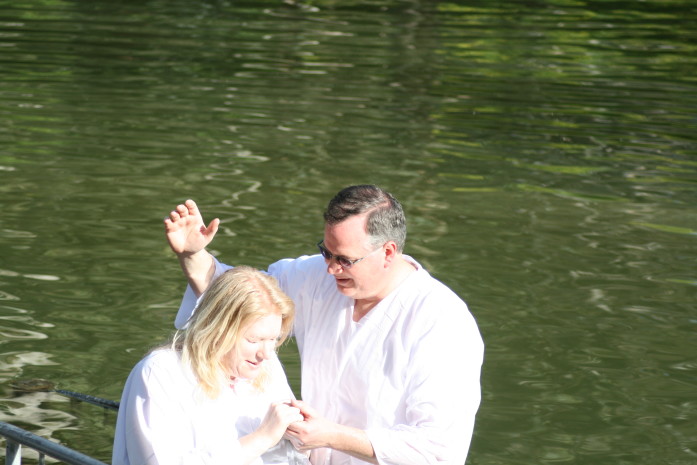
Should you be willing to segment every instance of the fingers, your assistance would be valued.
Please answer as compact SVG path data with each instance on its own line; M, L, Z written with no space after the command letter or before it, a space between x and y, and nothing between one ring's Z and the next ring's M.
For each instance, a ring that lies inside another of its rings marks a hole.
M209 225L203 232L205 236L210 236L212 240L212 238L217 232L220 222L219 218L214 218Z
M289 405L302 409L302 407L306 404L301 400L295 399L291 399L289 403Z
M189 215L189 211L185 205L181 204L176 206L174 210L169 213L169 218L165 218L165 221L169 220L172 222L176 222L180 219Z
M304 418L300 411L297 407L293 407L285 403L277 403L272 405L272 407L280 418L284 423L289 424L299 421L303 421Z
M304 418L300 412L299 411L290 414L289 423L289 425L293 423L300 422L304 421Z
M308 417L312 417L316 416L316 411L307 403L300 400L292 400L291 403L292 406L298 408L303 416L307 418Z
M199 212L195 203L191 200L187 200L184 204L180 204L176 206L174 210L170 213L170 218L175 221L181 218L185 218L190 215L194 215ZM193 204L193 207L190 206L189 203Z
M187 210L187 213L193 215L198 215L199 211L195 202L191 199L187 199L184 203L183 207Z
M296 437L302 433L305 429L303 426L302 422L292 422L287 426L286 433L290 435L292 437Z
M165 218L164 221L165 227L165 231L168 233L173 232L179 229L178 223L178 219L171 219L173 218L171 213L170 212L170 216Z
M196 204L193 200L189 199L182 204L177 205L169 214L164 221L167 228L169 228L177 225L180 220L185 219L190 216L201 217L200 213ZM217 224L216 229L217 231Z
M290 424L299 421L303 421L304 419L299 409L295 407L284 405L283 408L284 411L283 416L286 421Z

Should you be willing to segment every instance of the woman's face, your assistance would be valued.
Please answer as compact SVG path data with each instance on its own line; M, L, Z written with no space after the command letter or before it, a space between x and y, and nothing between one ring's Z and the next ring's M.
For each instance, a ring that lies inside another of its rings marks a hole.
M259 375L264 364L273 354L281 331L282 319L280 315L267 315L257 320L245 329L235 348L226 355L229 374L234 379L254 379Z

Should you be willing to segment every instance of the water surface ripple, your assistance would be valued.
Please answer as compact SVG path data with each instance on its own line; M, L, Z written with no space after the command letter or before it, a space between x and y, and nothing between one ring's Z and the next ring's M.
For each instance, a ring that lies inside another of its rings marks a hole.
M410 232L407 251L466 300L480 325L487 348L482 380L483 398L468 465L554 463L631 465L692 464L697 460L696 262L697 258L697 8L690 0L604 1L464 2L374 1L370 2L181 0L123 1L20 0L0 8L0 397L0 418L109 462L115 416L92 406L70 402L55 393L18 393L10 382L41 377L67 389L117 400L132 364L170 335L184 280L163 236L161 220L176 203L194 197L208 217L223 220L212 251L228 262L263 267L277 258L311 253L322 232L321 210L333 192L350 183L379 183L398 196L407 210ZM293 344L281 350L293 388L299 392L299 365Z

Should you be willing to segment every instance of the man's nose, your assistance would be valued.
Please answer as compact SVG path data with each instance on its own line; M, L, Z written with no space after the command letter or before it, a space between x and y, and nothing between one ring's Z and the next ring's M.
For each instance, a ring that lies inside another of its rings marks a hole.
M329 259L327 265L327 272L331 275L335 275L342 271L342 266L335 260L333 259Z

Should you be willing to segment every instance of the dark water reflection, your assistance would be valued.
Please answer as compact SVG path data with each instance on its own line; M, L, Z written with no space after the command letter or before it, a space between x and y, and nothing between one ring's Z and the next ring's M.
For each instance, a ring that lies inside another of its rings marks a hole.
M320 212L333 192L350 183L373 182L386 186L404 202L410 221L408 252L465 298L479 322L487 345L482 406L468 463L481 465L546 463L605 464L688 464L697 461L696 343L697 169L695 126L697 122L697 8L690 1L487 2L482 4L405 2L43 1L0 6L0 403L0 417L108 462L115 415L47 393L17 395L8 387L11 379L46 378L66 389L117 399L129 369L148 349L168 337L183 286L178 267L163 239L161 220L174 204L190 197L223 223L213 250L227 261L262 267L280 257L311 253L322 231ZM298 389L298 366L291 345L282 352L293 386Z

